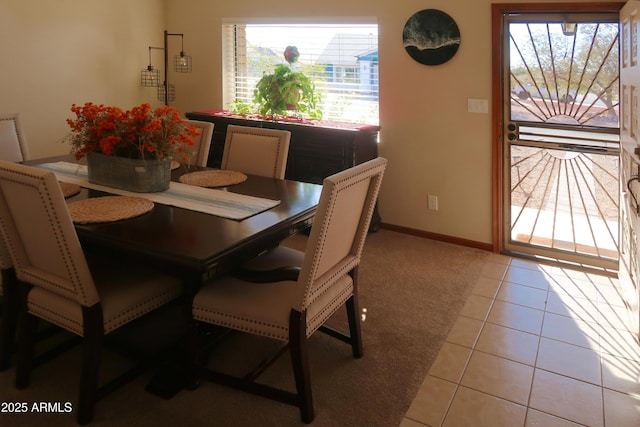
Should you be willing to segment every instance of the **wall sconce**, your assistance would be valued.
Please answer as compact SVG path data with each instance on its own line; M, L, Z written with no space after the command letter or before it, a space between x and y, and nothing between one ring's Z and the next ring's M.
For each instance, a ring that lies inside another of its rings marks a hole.
M164 34L164 47L149 47L149 64L146 68L142 70L141 77L141 85L149 87L157 87L157 96L159 101L164 101L165 105L169 105L169 101L175 101L175 86L169 83L168 70L168 36L180 36L182 45L180 53L174 56L174 72L188 73L192 71L192 60L191 56L185 54L184 50L183 41L184 35L180 33L168 33L165 29ZM151 49L164 50L164 82L160 84L160 75L158 69L153 68L151 61Z
M190 55L186 55L184 51L183 40L183 36L184 35L180 34L181 38L181 49L180 53L174 56L174 71L184 73L190 73L192 70L192 58Z
M153 68L152 65L149 65L148 68L142 70L141 77L141 82L142 86L150 87L154 87L159 86L159 70Z
M151 61L151 49L162 49L158 48L149 47L149 63L147 67L141 71L141 85L147 87L156 87L160 86L160 75L158 69L153 68Z

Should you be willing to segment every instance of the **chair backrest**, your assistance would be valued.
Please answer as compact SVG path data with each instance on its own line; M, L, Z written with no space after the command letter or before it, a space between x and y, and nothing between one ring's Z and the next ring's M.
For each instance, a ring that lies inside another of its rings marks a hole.
M221 169L233 170L249 174L283 179L285 175L291 134L289 131L245 126L228 125L227 129Z
M214 128L214 124L210 122L193 120L185 120L190 125L200 129L200 136L193 138L194 145L193 145L192 149L195 154L194 164L197 166L207 166L211 142Z
M25 135L22 129L18 112L11 114L4 114L0 115L0 159L13 162L21 162L25 160L29 160L29 153Z
M19 280L37 286L86 306L91 306L98 302L99 298L81 246L67 208L65 200L55 175L51 172L40 170L32 167L0 160L0 231L9 251Z
M328 177L324 179L322 191L307 246L304 259L298 281L302 294L299 300L302 306L297 309L306 309L315 300L323 294L324 290L359 265L364 244L387 162L385 158L379 157Z

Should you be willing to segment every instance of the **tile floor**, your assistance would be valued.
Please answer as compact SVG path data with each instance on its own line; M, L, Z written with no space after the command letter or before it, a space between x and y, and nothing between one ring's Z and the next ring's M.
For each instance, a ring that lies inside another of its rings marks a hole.
M627 314L616 288L616 279L533 263L496 254L486 265L459 317L421 386L400 427L476 427L525 426L558 427L563 426L640 427L640 347L626 328L624 318Z

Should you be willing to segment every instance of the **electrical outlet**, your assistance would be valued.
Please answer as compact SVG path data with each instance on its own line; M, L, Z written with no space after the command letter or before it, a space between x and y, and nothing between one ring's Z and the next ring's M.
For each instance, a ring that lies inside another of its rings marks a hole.
M428 209L436 211L438 211L438 197L434 195L428 195Z

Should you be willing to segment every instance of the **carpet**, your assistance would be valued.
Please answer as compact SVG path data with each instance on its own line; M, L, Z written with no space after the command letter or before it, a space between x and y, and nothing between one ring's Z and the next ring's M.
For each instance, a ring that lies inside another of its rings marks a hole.
M311 425L324 427L353 426L381 427L398 426L464 304L490 252L439 242L382 229L368 236L359 273L360 308L367 310L362 325L364 355L363 359L353 359L349 345L321 333L314 334L308 342L316 417ZM194 391L182 390L169 400L144 391L154 372L149 371L98 402L92 426L146 426L169 425L192 426L301 426L298 408L206 382ZM60 426L75 425L75 412L64 412L76 404L81 355L78 347L34 370L30 387L18 391L13 386L15 368L0 373L0 426ZM232 333L213 352L208 365L239 373L271 352L277 344L270 340ZM294 389L288 355L284 355L262 377L263 382ZM106 350L101 374L107 379L119 372L128 360ZM330 320L333 327L347 325L343 309ZM296 236L286 243L302 250L306 237ZM27 413L12 413L23 401ZM166 334L173 333L168 325Z

